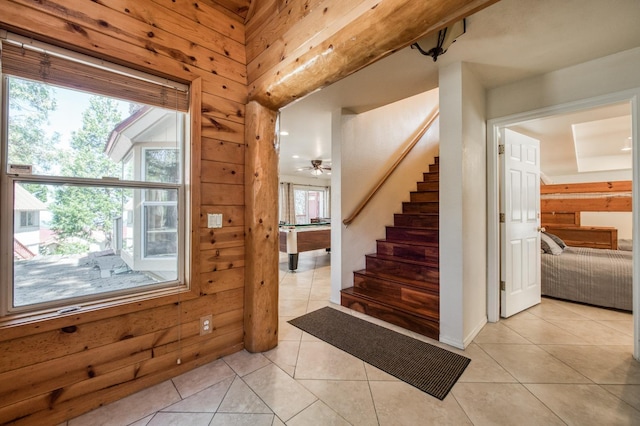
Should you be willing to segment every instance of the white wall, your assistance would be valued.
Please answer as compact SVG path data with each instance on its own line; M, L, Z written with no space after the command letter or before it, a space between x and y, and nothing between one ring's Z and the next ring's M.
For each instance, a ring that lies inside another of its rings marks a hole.
M436 89L357 115L342 115L340 168L341 172L340 186L341 220L332 222L338 224L352 213L360 202L395 161L407 143L432 114L438 104L438 90ZM376 252L376 239L385 238L385 225L393 225L393 214L401 212L403 201L409 201L410 192L416 190L416 182L423 180L422 173L428 171L428 166L438 154L438 126L436 122L405 159L356 220L349 227L340 226L342 246L339 260L332 257L332 269L340 263L342 268L339 278L332 273L332 301L339 300L339 289L353 286L353 272L365 268L365 254ZM337 157L334 143L332 150L334 165Z
M343 117L341 109L332 110L331 121L331 138L332 168L331 183L332 187L331 196L331 215L332 219L331 236L331 288L330 301L340 305L340 291L343 287L342 282L342 276L343 266L341 261L342 251L342 187L341 183L342 177L342 123Z
M602 58L534 77L507 85L498 87L487 91L487 119L510 116L514 114L586 99L635 88L640 87L640 48L635 48Z
M455 63L440 69L440 106L441 110L440 181L440 341L461 348L466 347L486 323L486 163L485 90L465 63Z

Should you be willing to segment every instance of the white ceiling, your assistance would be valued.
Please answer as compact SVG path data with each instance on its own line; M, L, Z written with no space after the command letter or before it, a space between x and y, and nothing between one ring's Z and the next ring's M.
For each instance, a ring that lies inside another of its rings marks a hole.
M331 160L331 111L346 109L359 113L435 88L438 84L438 68L460 60L470 63L473 70L487 89L640 46L640 0L503 0L467 18L467 32L461 36L437 62L413 49L405 48L334 84L282 109L280 128L290 133L280 139L280 175L310 176L308 171L300 172L296 169L309 166L312 159ZM568 164L576 165L575 148L572 139L562 139L562 147L556 142L553 150L560 152ZM618 112L602 110L603 116L594 115L597 111L590 111L588 119L576 116L572 124L609 118ZM432 36L419 42L425 51L434 46L428 41ZM544 148L545 128L536 129L543 140L542 152L550 152ZM571 169L554 164L558 173L566 173ZM546 168L544 156L541 164ZM319 178L329 178L326 174Z

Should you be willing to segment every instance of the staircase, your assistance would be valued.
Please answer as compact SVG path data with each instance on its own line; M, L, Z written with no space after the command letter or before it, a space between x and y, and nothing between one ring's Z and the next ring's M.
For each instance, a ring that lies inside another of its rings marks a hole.
M354 286L341 291L341 305L380 319L435 339L439 339L439 215L439 158L435 157L435 163L429 166L429 171L423 174L423 181L417 183L417 191L410 193L410 201L402 204L402 214L394 214L394 226L387 226L385 239L377 241L377 253L366 255L366 269L354 272Z

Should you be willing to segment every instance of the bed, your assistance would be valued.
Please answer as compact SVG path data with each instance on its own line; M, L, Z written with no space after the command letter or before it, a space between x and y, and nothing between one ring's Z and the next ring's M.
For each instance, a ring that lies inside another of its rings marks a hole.
M632 251L600 249L584 247L560 246L560 252L556 248L552 251L545 248L543 239L543 247L541 255L541 277L542 295L599 306L632 311Z

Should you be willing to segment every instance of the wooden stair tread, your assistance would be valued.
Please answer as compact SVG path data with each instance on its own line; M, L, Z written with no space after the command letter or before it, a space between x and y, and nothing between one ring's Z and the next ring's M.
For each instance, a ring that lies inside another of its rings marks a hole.
M392 324L405 328L434 339L439 339L439 318L431 318L413 313L388 304L378 299L373 299L359 293L354 292L351 288L341 290L342 301L342 305Z
M432 231L438 231L440 227L434 226L416 226L396 225L388 225L385 227L389 228L393 228L403 230Z
M396 263L402 263L433 268L439 269L439 264L436 262L423 261L395 256L382 255L377 253L365 254L365 257L369 258L378 259L395 262Z
M437 321L439 317L430 316L421 314L401 307L394 304L391 304L386 301L369 295L364 291L355 287L352 287L341 290L341 293L343 293L362 298L400 311L406 314L411 315L425 319L434 321L433 320Z
M368 277L375 278L395 283L400 286L404 286L413 288L421 291L432 292L432 291L425 287L424 282L402 277L395 275L391 275L383 273L376 272L372 272L365 269L361 269L363 270L354 271L354 274L363 276Z
M385 238L375 240L378 242L385 242L395 244L400 244L412 246L433 247L439 247L439 243L435 242L424 241L408 240L391 239Z

